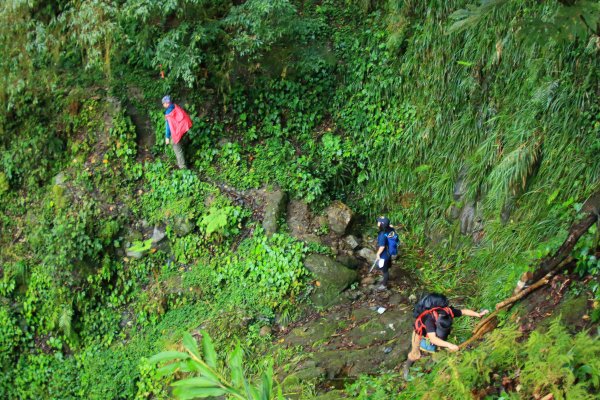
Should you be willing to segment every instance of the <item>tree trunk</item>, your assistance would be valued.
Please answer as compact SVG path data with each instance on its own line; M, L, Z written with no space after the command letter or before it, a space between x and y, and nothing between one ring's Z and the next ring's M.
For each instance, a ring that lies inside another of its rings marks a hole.
M589 212L585 218L571 226L568 237L557 251L552 256L548 256L542 260L538 267L533 272L528 282L536 282L549 272L552 271L570 255L580 237L584 235L593 224L597 221L600 208L600 190L592 195L584 205L583 209Z

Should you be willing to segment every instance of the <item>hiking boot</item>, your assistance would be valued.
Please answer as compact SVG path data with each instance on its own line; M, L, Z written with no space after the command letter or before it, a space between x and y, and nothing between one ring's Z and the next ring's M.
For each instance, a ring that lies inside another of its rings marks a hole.
M387 286L382 284L380 285L376 288L376 291L384 291L388 290Z

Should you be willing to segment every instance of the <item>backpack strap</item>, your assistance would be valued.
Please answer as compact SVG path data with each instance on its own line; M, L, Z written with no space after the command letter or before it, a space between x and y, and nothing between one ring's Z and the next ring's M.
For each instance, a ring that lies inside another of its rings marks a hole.
M443 311L449 315L454 319L454 315L450 307L433 307L435 308L428 309L424 311L416 318L414 326L415 332L418 336L420 340L426 327L422 319L427 315L432 315L436 323L439 317L438 311Z
M390 232L385 233L384 231L385 236L386 240L385 241L385 250L387 253L389 258L391 259L392 256L391 255L389 251L389 238L392 237L393 237L394 232L395 232L393 228L389 228L391 229ZM393 236L390 236L391 235Z

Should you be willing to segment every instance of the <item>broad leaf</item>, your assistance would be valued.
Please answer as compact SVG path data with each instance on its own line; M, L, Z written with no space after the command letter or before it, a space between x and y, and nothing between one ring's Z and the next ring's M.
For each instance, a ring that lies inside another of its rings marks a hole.
M261 400L270 400L272 396L272 370L271 372L271 376L267 371L263 373L262 378L262 385Z
M190 378L178 381L172 384L171 386L178 387L193 387L210 388L214 387L219 389L221 387L219 381L215 381L207 377L193 377L195 378Z
M195 366L200 373L205 376L216 381L220 381L220 379L217 374L218 373L209 367L202 363L195 363Z
M234 351L230 354L229 365L231 372L231 376L232 382L235 387L243 387L243 378L242 355L242 351L238 343Z
M184 360L189 358L189 355L185 353L177 351L166 351L155 355L149 358L148 361L150 364L154 364L160 362L169 361L173 360L178 359Z
M261 400L262 398L261 394L256 387L249 385L248 385L246 389L247 389L247 393L249 394L250 399L255 400Z
M179 387L175 389L174 388L173 393L175 397L181 400L186 400L190 399L212 397L225 395L227 393L226 390L219 388L213 388L191 387Z
M176 363L171 363L157 369L157 374L159 377L163 377L167 375L170 375L174 373L179 369L183 367L184 362L174 362Z
M217 369L217 357L212 340L210 336L206 331L202 331L202 345L204 357L206 364L213 369Z
M202 359L201 358L197 344L196 340L190 334L186 332L183 336L183 344L186 349L193 355L198 359Z

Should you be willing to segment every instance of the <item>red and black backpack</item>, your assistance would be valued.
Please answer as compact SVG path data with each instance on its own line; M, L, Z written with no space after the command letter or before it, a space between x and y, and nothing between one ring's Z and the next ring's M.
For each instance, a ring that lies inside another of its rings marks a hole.
M415 332L419 337L419 341L425 331L426 327L422 319L427 315L432 315L436 324L439 317L439 311L443 311L452 318L454 318L454 315L450 307L434 307L424 311L416 318L414 326Z

